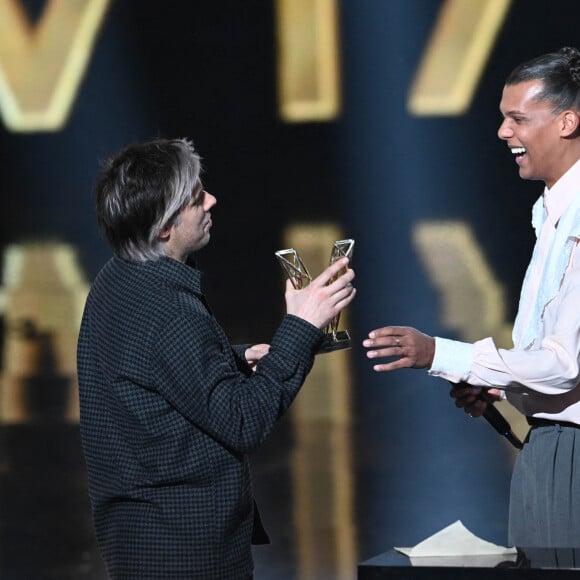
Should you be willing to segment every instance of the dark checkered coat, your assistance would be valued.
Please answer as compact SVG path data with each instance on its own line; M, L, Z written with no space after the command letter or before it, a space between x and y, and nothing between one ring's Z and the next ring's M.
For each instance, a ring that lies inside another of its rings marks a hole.
M99 546L112 578L159 579L248 579L253 569L250 544L253 532L265 534L255 514L247 455L259 447L297 394L311 366L323 333L298 317L286 316L272 340L270 352L252 373L243 358L244 347L232 348L219 324L204 305L198 270L170 259L140 263L113 258L105 265L93 284L85 307L78 345L78 365L81 411L81 433L88 471L90 496Z

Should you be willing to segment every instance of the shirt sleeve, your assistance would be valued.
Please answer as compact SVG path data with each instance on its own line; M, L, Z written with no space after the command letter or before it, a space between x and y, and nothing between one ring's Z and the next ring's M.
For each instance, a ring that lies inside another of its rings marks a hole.
M560 395L576 387L579 382L580 324L580 264L569 268L559 293L546 307L544 313L544 323L545 335L537 346L527 349L508 349L498 348L493 339L489 338L470 344L444 339L436 338L435 356L429 374L455 382L464 381L475 386L494 387L508 390L512 388L529 390L549 395Z

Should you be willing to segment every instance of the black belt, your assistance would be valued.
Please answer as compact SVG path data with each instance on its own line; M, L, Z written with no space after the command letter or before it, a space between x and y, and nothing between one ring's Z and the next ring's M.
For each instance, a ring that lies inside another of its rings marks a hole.
M580 429L580 425L571 422L555 420L551 420L542 418L530 417L526 417L528 424L533 428L537 427L550 426L555 426L570 427Z

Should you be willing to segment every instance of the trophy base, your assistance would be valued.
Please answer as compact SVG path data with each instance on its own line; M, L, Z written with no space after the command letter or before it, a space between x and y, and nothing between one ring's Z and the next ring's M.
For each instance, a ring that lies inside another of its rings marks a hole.
M351 340L349 335L347 331L342 331L334 333L336 335L329 334L325 335L324 340L317 352L317 354L323 354L340 350L347 349L351 348Z

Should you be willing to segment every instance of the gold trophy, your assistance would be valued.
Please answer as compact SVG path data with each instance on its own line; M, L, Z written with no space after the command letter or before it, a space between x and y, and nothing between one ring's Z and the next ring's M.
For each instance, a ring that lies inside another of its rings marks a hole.
M294 288L301 289L307 286L313 280L307 268L298 253L293 247L275 252L276 257L290 280ZM335 316L324 330L324 341L317 353L326 353L351 347L351 338L346 330L338 331L340 313ZM332 247L329 263L329 266L342 257L352 258L354 243L354 239L336 240ZM346 267L328 282L329 285L340 276L346 272Z

